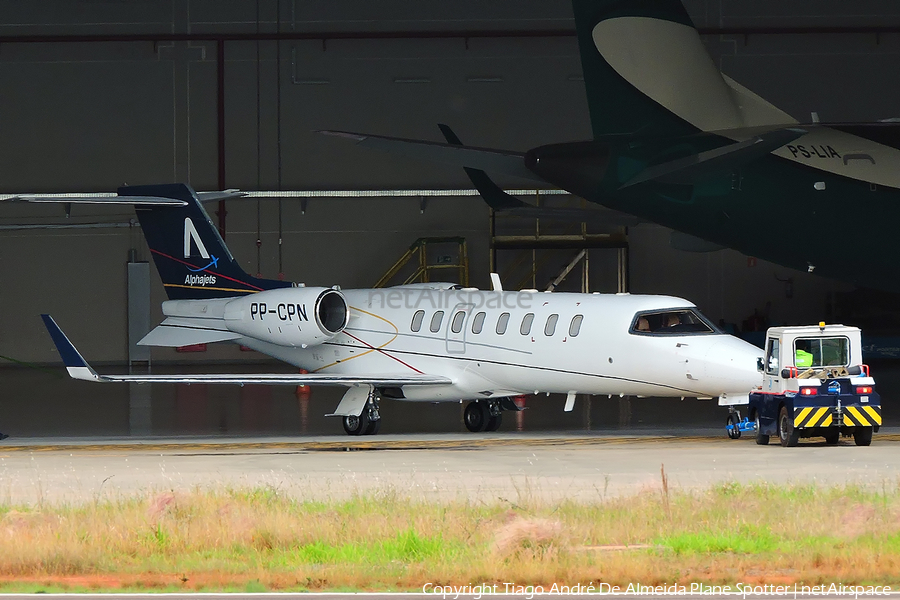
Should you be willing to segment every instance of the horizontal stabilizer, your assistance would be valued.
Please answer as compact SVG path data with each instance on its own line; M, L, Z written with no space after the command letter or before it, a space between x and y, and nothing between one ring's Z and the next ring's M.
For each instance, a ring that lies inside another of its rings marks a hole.
M453 381L445 377L422 374L416 375L376 375L372 376L333 374L186 374L98 375L85 360L55 322L50 315L44 314L42 318L57 348L70 376L76 379L101 382L231 384L236 385L254 384L269 385L334 385L343 386L370 385L382 387L398 387L410 385L450 385Z
M222 191L218 191L196 192L198 200L203 203L208 202L226 200L244 197L248 193L235 189L230 189Z
M360 146L385 151L415 159L445 163L460 167L467 167L487 171L496 172L545 183L545 181L526 167L524 160L525 154L509 151L456 145L348 132L321 130L321 134L353 140Z
M464 166L464 171L476 189L491 209L510 215L526 218L545 218L563 221L588 222L614 226L633 226L641 221L637 218L607 210L584 209L563 207L540 207L529 204L507 193L494 182L485 171ZM462 147L462 142L449 126L442 124L437 125L449 144Z
M173 347L177 347L237 340L243 336L232 331L176 325L168 325L164 323L155 328L136 344L140 346Z
M464 166L464 171L476 189L488 205L494 210L504 210L513 208L530 207L527 203L507 193L493 182L484 170ZM454 146L463 147L461 140L449 126L444 124L439 124L438 126L448 143Z
M32 195L0 196L0 201L13 202L40 203L73 204L108 205L164 206L174 206L179 207L184 206L188 203L178 199L150 196L132 196L126 197L101 194L91 195L45 194L47 195Z
M696 183L714 174L733 170L771 153L807 133L803 128L786 128L764 133L747 140L664 163L650 166L622 185L620 189L653 180L669 184L681 184L688 185Z

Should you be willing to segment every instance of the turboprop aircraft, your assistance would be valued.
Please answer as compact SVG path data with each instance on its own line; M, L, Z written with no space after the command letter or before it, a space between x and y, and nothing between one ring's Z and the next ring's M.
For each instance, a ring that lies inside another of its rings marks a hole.
M673 245L710 249L726 247L785 266L890 291L900 291L900 241L895 230L900 218L900 124L893 122L858 124L801 123L719 71L711 59L680 0L572 0L593 137L590 141L548 144L520 152L334 131L322 132L348 138L362 146L494 173L502 173L559 187L588 200L671 228L682 235L673 237ZM849 213L862 217L858 227L840 227L838 221ZM509 207L522 203L510 198Z
M499 428L503 409L515 410L514 396L541 392L567 394L566 410L572 409L576 394L707 397L747 402L748 392L762 383L756 365L762 350L720 331L689 302L678 297L502 291L495 275L493 290L486 291L449 284L415 284L382 289L345 290L250 277L239 267L192 189L182 184L119 188L118 202L130 197L173 199L179 203L144 201L134 207L169 299L162 306L166 318L139 343L144 345L176 347L191 344L221 342L238 343L305 370L310 374L99 375L91 368L48 314L42 316L71 377L95 382L334 385L348 388L333 415L341 417L347 434L375 434L380 426L379 402L383 399L436 402L468 402L464 414L466 427L473 432Z

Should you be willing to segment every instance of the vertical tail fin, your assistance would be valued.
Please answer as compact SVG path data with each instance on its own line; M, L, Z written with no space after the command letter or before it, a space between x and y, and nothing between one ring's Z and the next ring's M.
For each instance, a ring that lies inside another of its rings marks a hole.
M290 282L253 278L243 271L233 257L192 189L184 184L133 186L118 188L119 196L154 196L177 199L188 203L182 207L158 206L136 206L135 210L158 271L170 299L203 299L238 296L264 290L293 286Z
M710 57L680 0L573 0L573 5L585 84L594 136L622 133L652 136L681 136L703 131L713 131L743 127L745 123L731 83L724 78Z

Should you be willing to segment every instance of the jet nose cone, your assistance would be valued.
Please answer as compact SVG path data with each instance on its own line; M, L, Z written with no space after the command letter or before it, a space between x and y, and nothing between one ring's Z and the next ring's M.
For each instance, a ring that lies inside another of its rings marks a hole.
M762 374L757 371L757 359L763 355L763 350L734 336L724 335L718 341L709 347L705 357L705 371L707 382L715 387L716 391L710 395L718 395L722 393L739 394L747 393L762 384Z

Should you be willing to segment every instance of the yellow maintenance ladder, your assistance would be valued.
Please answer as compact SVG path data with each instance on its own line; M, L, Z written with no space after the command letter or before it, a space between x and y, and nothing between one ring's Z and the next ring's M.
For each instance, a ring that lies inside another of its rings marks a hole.
M401 285L417 282L429 282L433 271L452 269L457 270L458 283L464 287L469 287L469 264L465 237L424 237L416 240L403 255L378 281L373 287L378 288L386 287L391 280L398 275L408 263L417 259L418 263L414 271L403 281ZM457 258L455 262L446 260L446 256L441 257L436 261L429 261L428 246L442 245L447 244L457 244Z

